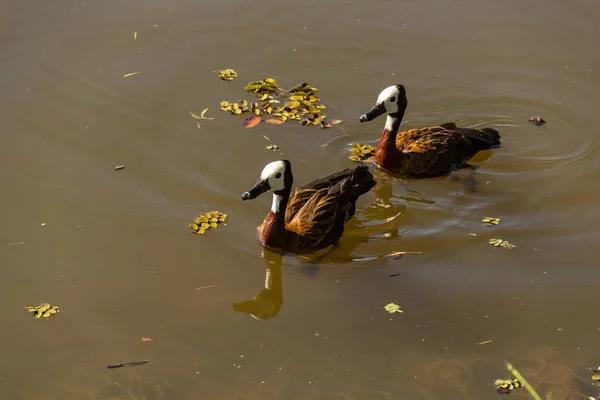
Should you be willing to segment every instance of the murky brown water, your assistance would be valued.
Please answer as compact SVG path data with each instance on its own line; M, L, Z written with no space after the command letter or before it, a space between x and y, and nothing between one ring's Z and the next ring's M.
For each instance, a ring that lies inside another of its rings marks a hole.
M597 318L600 133L596 121L600 105L599 2L589 1L558 2L520 1L351 2L336 0L323 2L233 1L222 2L160 1L45 2L3 1L0 21L0 137L2 201L0 240L2 324L0 331L0 391L2 399L495 399L493 379L508 377L502 361L511 361L544 392L551 387L555 400L594 394L583 368L599 363L600 323ZM254 231L270 207L269 195L248 203L238 197L254 183L263 165L279 156L265 149L267 134L293 163L296 184L349 166L348 143L376 143L384 120L359 125L358 117L370 107L381 89L396 82L406 84L409 100L404 128L453 121L468 126L492 126L501 131L504 147L475 157L477 187L464 183L470 171L460 171L442 179L401 182L374 171L380 185L362 199L338 249L318 259L263 257ZM320 89L321 98L331 105L329 115L346 123L326 131L290 124L242 129L241 119L218 112L219 101L243 99L245 83L273 75L285 88L306 80ZM229 213L229 225L201 237L190 235L186 224L199 213L216 209ZM44 301L61 306L61 314L48 320L34 320L22 307ZM233 310L234 304L250 300L263 289L267 270L269 288L256 297L261 301L236 306L257 313L264 321ZM219 81L212 71L221 68L236 68L241 76L234 82ZM207 108L215 119L198 128L188 112ZM149 359L145 366L107 371L106 364ZM494 249L486 242L496 236L518 245L514 250ZM395 261L381 256L394 251L423 251ZM482 216L500 217L502 224L491 229L480 225ZM389 314L382 308L391 301L401 305L405 314ZM549 122L541 128L526 119L539 113ZM139 342L144 335L156 339L151 343Z

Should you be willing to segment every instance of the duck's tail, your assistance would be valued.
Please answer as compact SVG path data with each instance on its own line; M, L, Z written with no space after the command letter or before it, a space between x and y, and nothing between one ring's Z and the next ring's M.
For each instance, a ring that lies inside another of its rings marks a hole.
M490 128L484 128L480 130L487 136L487 140L490 144L490 148L492 146L496 146L501 144L501 137L499 133L496 129Z
M354 168L349 178L350 182L348 182L351 187L355 187L356 189L354 193L354 200L358 199L362 195L368 192L376 185L376 181L366 165L361 165Z
M496 129L490 128L475 129L471 128L459 128L458 130L468 139L477 151L489 149L493 147L501 144L501 138L499 133Z

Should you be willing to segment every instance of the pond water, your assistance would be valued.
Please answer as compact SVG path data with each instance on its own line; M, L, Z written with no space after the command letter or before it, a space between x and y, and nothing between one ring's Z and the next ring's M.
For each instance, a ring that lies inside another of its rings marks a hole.
M0 19L0 183L2 187L0 243L3 319L0 331L0 392L5 399L495 399L494 379L509 377L503 361L511 362L543 393L551 389L555 399L574 399L597 394L586 368L599 364L600 322L597 318L600 191L600 136L596 118L600 104L599 2L579 0L569 2L465 0L351 2L340 0L318 2L250 1L18 1L3 1ZM358 123L383 88L400 82L406 86L409 102L403 129L456 121L459 125L499 129L503 148L480 153L471 161L478 169L457 171L435 180L400 180L373 169L378 185L360 200L338 248L317 257L274 256L262 250L255 233L272 203L269 195L244 203L239 196L253 185L265 164L281 157L292 161L296 185L351 166L348 150L350 143L376 143L384 122ZM326 131L292 123L242 128L244 118L219 111L220 101L252 100L243 90L248 82L273 76L283 88L305 81L318 88L330 116L344 122ZM229 214L227 225L198 237L186 225L198 215L215 209ZM36 320L22 307L43 302L60 305L60 315ZM232 83L218 80L212 71L232 67L240 74ZM110 370L105 365L150 359L148 365ZM517 245L511 250L489 246L490 238L501 238ZM190 114L206 109L211 120L197 124ZM391 301L400 305L405 313L388 314L383 307ZM492 228L480 224L485 215L502 219ZM527 120L541 114L548 123L537 128ZM396 260L384 255L399 251L419 252ZM279 145L284 155L264 149L270 142ZM525 398L524 389L512 395Z

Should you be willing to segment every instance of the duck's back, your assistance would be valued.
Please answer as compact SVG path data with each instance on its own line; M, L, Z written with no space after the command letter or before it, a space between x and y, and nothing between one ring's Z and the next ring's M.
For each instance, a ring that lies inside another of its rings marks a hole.
M465 163L478 152L500 144L500 135L495 129L489 128L480 129L466 128L458 128L455 123L450 122L443 125L409 130L398 134L396 140L396 147L402 154L399 171L408 175L424 176L438 174L449 169L454 165Z
M366 166L360 166L348 169L323 177L297 188L292 194L286 210L286 228L290 231L296 233L297 246L314 250L324 248L337 242L344 231L344 224L354 215L356 202L360 196L368 192L376 183L372 175Z

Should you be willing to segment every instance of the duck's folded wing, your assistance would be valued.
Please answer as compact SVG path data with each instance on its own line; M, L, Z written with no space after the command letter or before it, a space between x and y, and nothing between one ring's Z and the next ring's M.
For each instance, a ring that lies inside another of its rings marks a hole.
M354 175L358 168L367 168L363 166L343 170L323 177L322 177L298 187L292 193L288 205L286 209L285 222L290 223L297 214L305 205L309 199L322 189L328 189L333 187L345 179Z
M312 246L317 247L322 241L327 239L331 235L331 231L337 229L340 224L336 221L340 218L337 214L341 212L336 195L329 194L329 188L323 188L315 193L300 209L286 226L287 229L303 237L303 241Z

